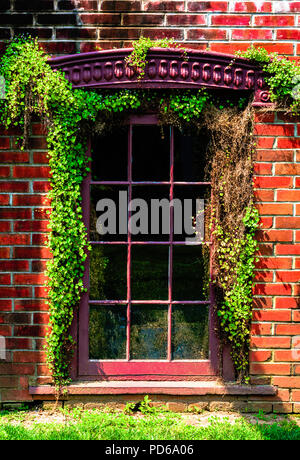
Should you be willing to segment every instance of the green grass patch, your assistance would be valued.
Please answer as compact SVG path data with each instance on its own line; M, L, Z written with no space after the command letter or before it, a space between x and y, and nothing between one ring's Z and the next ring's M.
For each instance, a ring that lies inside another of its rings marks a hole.
M201 418L191 425L182 415L169 412L164 412L157 414L148 414L130 415L119 412L89 411L74 410L68 413L64 410L64 417L54 423L50 416L50 422L42 423L30 420L30 412L20 412L11 414L5 413L0 414L0 440L130 440L300 440L300 427L293 421L287 419L279 422L263 423L258 418L254 424L242 417L234 421L227 419L221 419L217 416L211 416L206 426L200 426Z

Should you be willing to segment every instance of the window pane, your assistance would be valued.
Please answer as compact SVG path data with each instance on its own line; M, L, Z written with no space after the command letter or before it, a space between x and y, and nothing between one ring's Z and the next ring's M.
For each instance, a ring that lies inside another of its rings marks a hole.
M208 324L209 314L209 307L204 305L173 305L172 314L172 359L208 359L209 341L209 328Z
M208 231L209 221L209 216L208 207L210 196L210 186L192 186L178 185L174 187L174 241L184 241L191 238L197 242L209 241L209 235Z
M168 315L168 310L167 306L157 305L133 305L131 308L131 359L165 359L167 355Z
M128 176L127 166L128 164L128 127L122 127L122 129L115 129L103 136L98 136L93 140L92 147L92 180L97 181L126 181Z
M132 176L134 181L170 181L170 128L162 128L156 125L147 125L145 126L133 126L132 151L133 160L132 169Z
M117 306L90 306L89 331L89 359L126 359L126 327L127 321L126 306Z
M131 289L131 296L133 300L168 300L168 260L169 248L165 246L148 245L150 246L132 246Z
M205 156L208 140L204 133L198 135L191 133L183 133L176 129L174 131L174 180L180 182L201 182L205 181L205 167L206 165Z
M91 192L90 215L90 241L127 241L128 220L128 188L124 186L96 185L91 185Z
M127 300L127 245L99 245L93 245L90 257L90 300Z
M201 246L200 246L173 246L173 272L172 293L172 297L174 301L185 300L208 300L209 267L208 254L202 252L207 250Z
M136 210L132 212L131 222L132 236L132 241L169 241L170 237L170 207L169 202L170 187L157 185L143 186L132 186L132 196L133 200L138 199ZM135 234L132 233L137 233L138 229L141 233Z

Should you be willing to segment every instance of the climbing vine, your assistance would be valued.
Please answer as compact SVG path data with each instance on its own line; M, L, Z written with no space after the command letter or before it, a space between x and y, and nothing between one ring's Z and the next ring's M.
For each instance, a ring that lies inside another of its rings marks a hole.
M84 264L89 248L86 229L83 223L81 184L89 169L89 160L86 156L88 134L94 131L101 132L108 128L115 118L125 117L128 113L154 108L158 110L161 124L172 124L181 128L193 126L197 129L207 129L212 137L209 152L211 177L214 199L211 205L212 229L216 243L214 256L215 280L219 297L218 308L221 334L232 346L232 353L239 379L246 380L247 373L252 297L252 283L256 249L255 232L258 226L258 215L253 203L252 176L253 145L251 136L252 128L252 113L245 99L219 101L205 90L161 92L157 91L123 90L114 92L73 90L61 72L54 72L47 62L48 58L39 47L36 40L19 38L10 43L1 61L0 74L6 79L6 101L0 101L0 122L6 126L22 126L23 134L18 141L24 149L30 132L30 120L33 115L39 115L47 129L51 190L49 194L51 209L49 220L50 231L48 245L54 257L47 264L48 285L48 300L50 315L49 330L47 336L47 360L56 385L61 386L68 381L70 362L74 345L70 330L74 314L84 290L83 283ZM155 46L170 47L170 41L162 40L154 43L145 38L137 43L127 62L139 70L139 75L143 78L148 48ZM270 84L278 98L290 91L289 82L284 90L279 90L274 78Z

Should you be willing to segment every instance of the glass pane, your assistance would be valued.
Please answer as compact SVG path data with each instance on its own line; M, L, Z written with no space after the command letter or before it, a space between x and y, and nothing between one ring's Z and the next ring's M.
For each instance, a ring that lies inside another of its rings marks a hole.
M168 300L168 260L169 250L168 246L162 246L150 245L148 246L132 246L131 289L131 296L133 300Z
M162 128L156 125L147 125L145 126L133 126L132 151L132 176L134 181L170 181L170 128Z
M173 246L173 272L172 295L172 299L176 301L183 300L208 300L209 270L209 258L206 249L201 246Z
M181 133L178 129L174 129L174 180L180 182L201 182L205 181L205 176L206 158L205 158L208 140L204 133L199 133L198 135L191 133Z
M126 359L126 333L127 317L126 306L115 306L90 306L89 331L89 359Z
M99 245L93 245L90 257L90 300L127 300L127 245Z
M122 129L115 129L103 136L98 136L93 140L92 147L92 180L97 181L126 181L128 177L128 127L122 127Z
M127 241L128 221L128 188L124 186L96 185L91 185L90 221L90 241Z
M209 217L208 206L210 198L210 186L191 186L179 185L174 187L174 241L189 241L197 243L205 241L209 241L209 235L208 231L209 221Z
M169 200L170 186L151 185L149 186L133 186L132 191L132 196L133 200L139 200L131 202L134 206L131 219L131 232L133 241L169 241L170 237L170 202ZM138 230L141 232L137 234Z
M165 359L167 355L168 317L168 310L167 306L157 305L133 305L131 308L131 340L130 344L131 352L131 359Z
M207 359L209 350L209 309L208 305L173 305L172 310L172 359Z

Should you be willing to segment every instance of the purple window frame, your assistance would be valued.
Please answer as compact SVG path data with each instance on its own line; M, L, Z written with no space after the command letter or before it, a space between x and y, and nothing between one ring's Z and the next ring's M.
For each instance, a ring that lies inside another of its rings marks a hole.
M141 245L161 244L170 246L186 244L185 242L173 241L173 216L171 212L170 225L170 241L132 241L128 231L128 240L123 242L92 242L92 244L124 244L128 246L127 267L127 299L123 301L104 300L94 301L89 300L89 256L85 264L84 285L88 291L82 295L77 322L77 332L79 345L77 349L78 368L75 362L73 368L77 367L77 376L82 377L100 376L107 379L161 380L199 378L217 376L220 370L218 355L219 344L216 334L215 300L213 287L210 285L209 301L175 301L171 299L172 274L172 250L169 254L168 292L169 296L167 301L153 300L132 300L130 289L131 263L131 247L136 244ZM168 305L168 352L166 360L130 360L130 312L133 304L163 304ZM127 305L127 327L126 360L89 360L89 304L96 305ZM209 305L209 359L197 360L172 360L171 349L172 325L172 304ZM83 212L84 222L88 229L90 228L90 185L127 185L129 190L128 199L131 201L132 185L170 185L170 199L173 198L173 185L209 185L209 182L175 182L173 173L174 153L174 128L170 127L170 181L132 181L132 130L134 125L153 125L158 123L156 115L129 116L128 125L128 181L92 181L90 172L85 179L83 185ZM89 158L91 153L91 141L89 140L88 153ZM212 266L210 262L210 272L212 275ZM212 240L209 245L212 247Z

